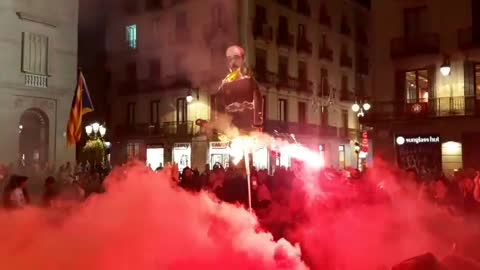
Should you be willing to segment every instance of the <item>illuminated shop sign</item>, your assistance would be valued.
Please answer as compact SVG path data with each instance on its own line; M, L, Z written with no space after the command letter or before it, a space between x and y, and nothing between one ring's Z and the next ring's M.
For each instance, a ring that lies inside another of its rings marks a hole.
M175 143L174 145L174 149L189 149L190 147L190 143Z
M214 149L224 149L228 148L228 142L210 142L210 147Z
M436 143L440 143L440 137L438 136L422 136L410 137L398 136L396 139L396 144L398 145L411 144L425 144Z

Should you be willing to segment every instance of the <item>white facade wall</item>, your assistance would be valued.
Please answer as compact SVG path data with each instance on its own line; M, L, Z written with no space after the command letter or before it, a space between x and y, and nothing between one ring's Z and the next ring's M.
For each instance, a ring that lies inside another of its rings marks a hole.
M0 24L3 28L0 32L0 124L3 129L0 138L0 163L16 163L20 157L19 152L19 125L21 116L27 109L34 109L47 116L49 124L48 131L48 161L53 164L58 165L67 161L74 161L74 149L67 149L65 133L77 76L77 40L78 0L38 0L34 1L18 0L6 0L0 6ZM22 32L40 36L49 41L48 45L44 45L48 54L40 56L38 51L32 51L30 61L31 69L22 68L22 62L28 58L22 52ZM36 78L36 81L29 81L29 78ZM26 69L32 73L21 71ZM38 64L43 67L33 67Z

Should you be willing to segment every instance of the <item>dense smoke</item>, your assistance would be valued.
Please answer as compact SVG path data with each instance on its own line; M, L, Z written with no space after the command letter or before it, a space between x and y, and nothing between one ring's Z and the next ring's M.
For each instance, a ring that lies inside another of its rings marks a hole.
M192 194L182 190L173 183L170 167L161 173L150 172L143 164L131 163L115 170L106 180L107 193L90 198L84 205L45 210L35 208L0 213L1 230L0 265L4 269L73 269L245 269L306 269L300 257L313 269L387 269L378 267L383 265L389 267L407 258L430 251L440 259L452 253L455 246L461 255L475 255L463 253L466 244L475 242L471 235L478 230L472 223L470 228L460 219L427 203L419 203L415 192L401 183L403 174L381 167L371 170L369 177L389 192L391 199L380 203L360 203L355 201L357 194L347 187L333 191L314 181L313 173L301 177L303 172L297 172L297 179L290 179L291 190L287 200L277 199L278 194L272 194L275 202L269 215L261 218L265 229L272 229L275 235L279 235L272 223L287 223L290 227L282 232L291 242L285 240L273 241L272 235L258 227L256 218L242 207L220 202L208 193ZM341 182L339 178L328 181ZM294 246L289 243L301 243Z
M255 217L240 207L217 202L206 194L192 195L172 185L171 176L166 172L156 174L137 164L115 170L107 179L108 192L104 195L92 198L84 205L74 209L68 214L64 211L58 212L30 209L7 213L3 211L0 216L1 229L0 264L2 269L47 269L51 270L58 269L202 269L305 269L299 258L299 249L284 240L273 242L270 233L258 232Z
M365 183L359 187L349 187L349 182L343 182L338 178L333 180L334 191L330 188L322 189L318 182L312 183L313 178L302 172L296 174L303 180L294 182L289 201L283 204L288 204L290 211L278 210L284 208L276 203L273 207L272 216L267 217L267 223L276 220L283 220L292 224L286 233L288 240L301 243L303 256L311 269L354 269L358 270L377 269L387 269L405 259L429 252L441 259L447 256L479 256L478 252L468 246L476 242L478 222L465 223L464 217L454 216L446 210L421 200L418 196L418 191L414 184L410 183L405 174L377 160L376 167L370 170ZM366 186L376 189L375 193L367 189ZM386 197L378 197L383 193Z

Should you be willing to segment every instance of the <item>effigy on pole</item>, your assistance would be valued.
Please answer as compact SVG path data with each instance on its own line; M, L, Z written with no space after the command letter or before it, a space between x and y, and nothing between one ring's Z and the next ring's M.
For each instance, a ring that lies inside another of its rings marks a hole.
M222 114L230 116L233 126L239 130L239 137L247 136L253 131L262 131L264 122L262 97L259 88L259 86L252 73L248 68L245 61L246 57L245 50L239 46L234 45L227 48L226 55L229 71L228 75L224 78L214 97L214 118L218 118ZM241 145L243 150L241 154L245 162L245 168L247 177L248 193L248 206L250 211L252 211L251 180L251 174L250 165L254 162L249 157L251 153L253 155L251 142L246 143L246 139Z

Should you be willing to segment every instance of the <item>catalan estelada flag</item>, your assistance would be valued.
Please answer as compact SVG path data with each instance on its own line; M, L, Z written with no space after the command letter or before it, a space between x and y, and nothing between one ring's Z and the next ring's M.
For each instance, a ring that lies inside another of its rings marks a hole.
M84 114L94 111L93 104L89 93L83 73L79 71L78 79L74 97L73 98L69 119L67 127L67 145L74 145L81 139L82 131L82 119Z

